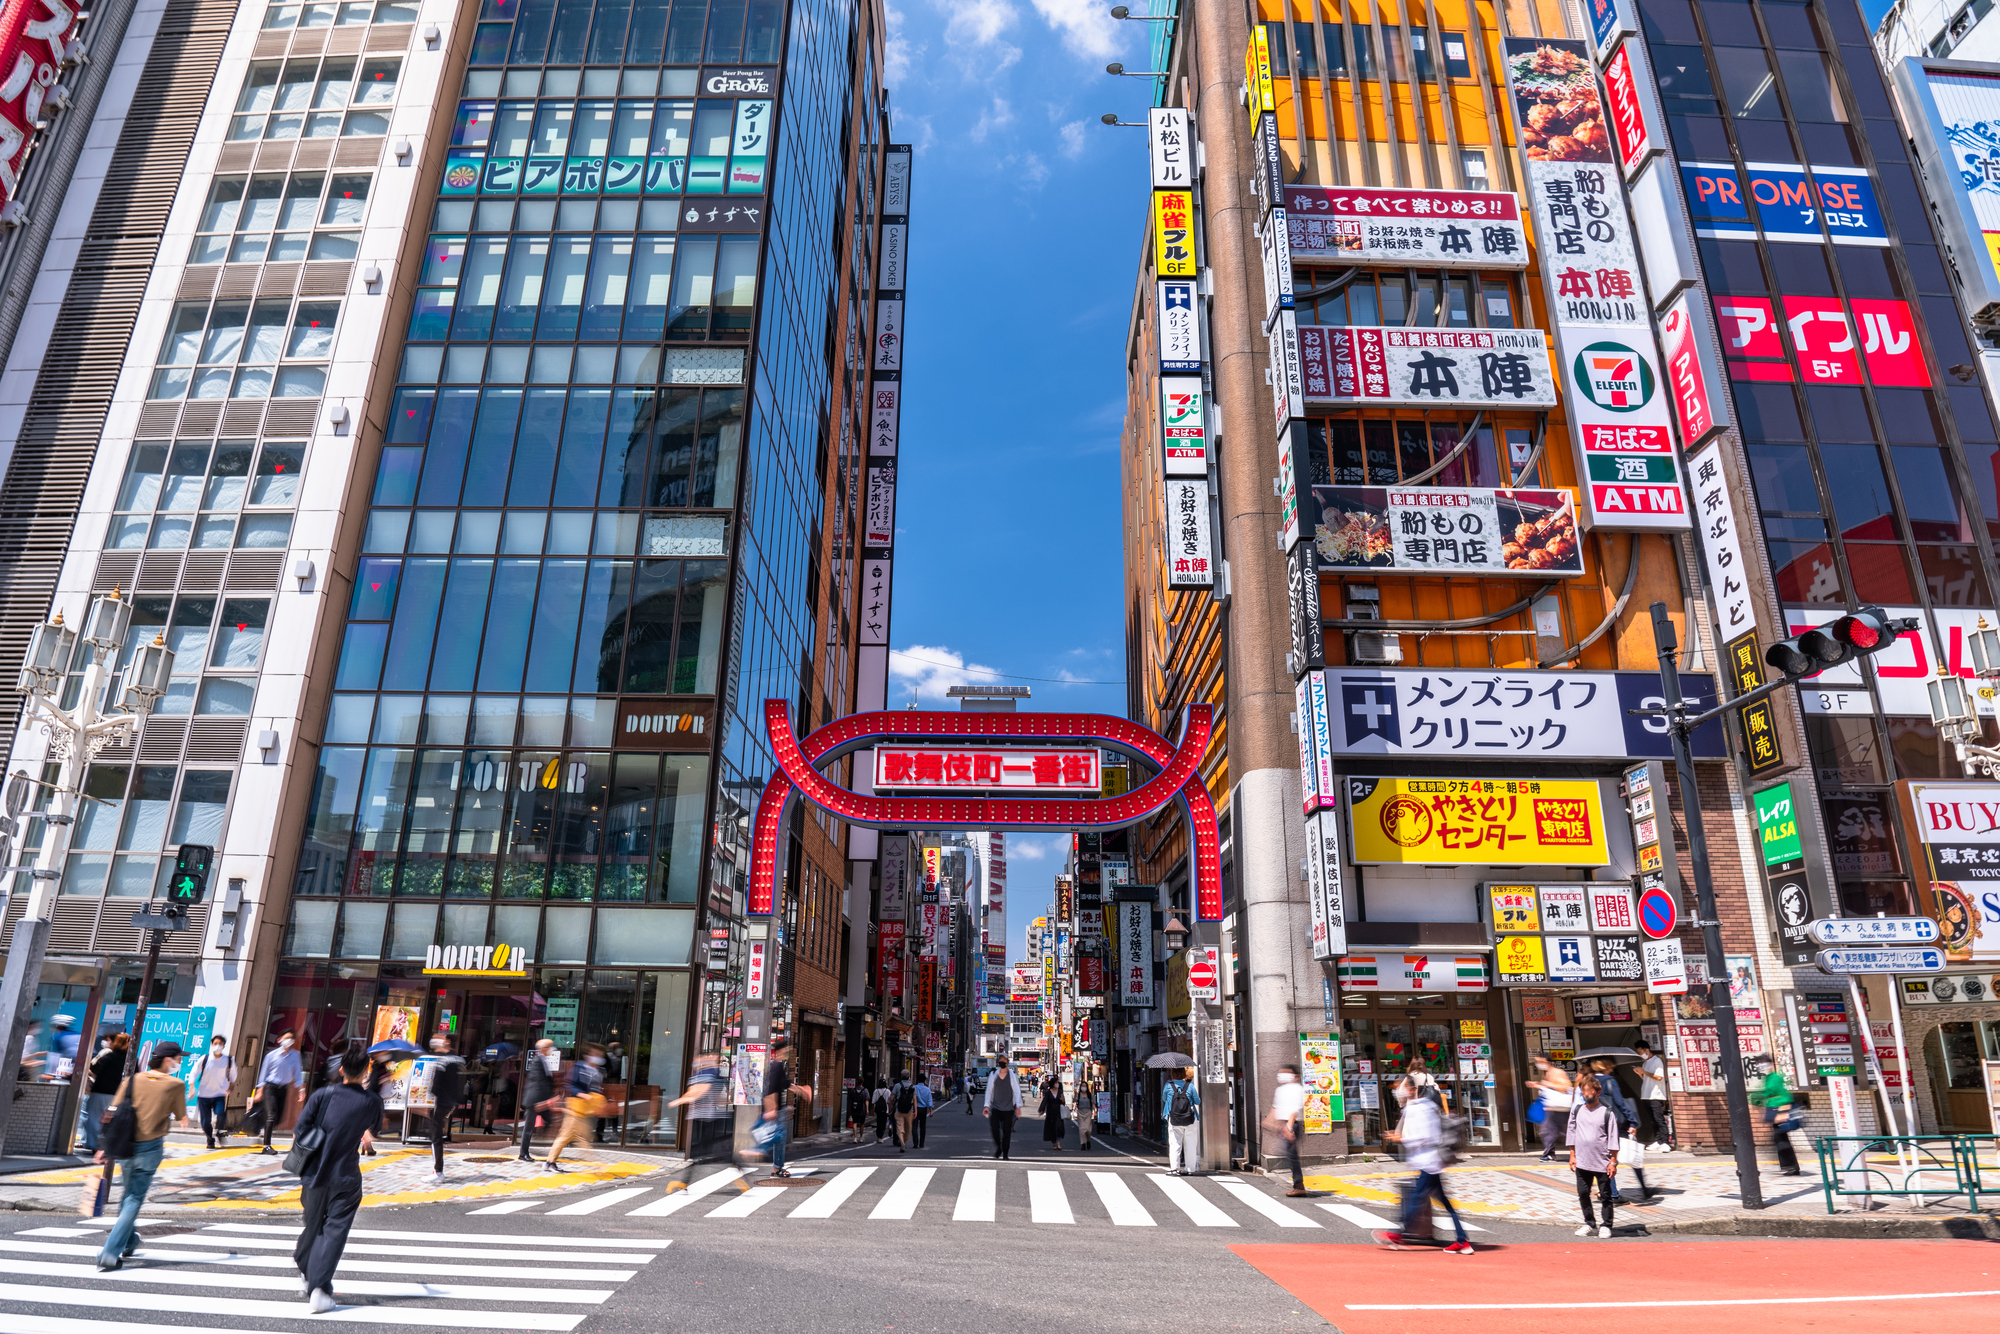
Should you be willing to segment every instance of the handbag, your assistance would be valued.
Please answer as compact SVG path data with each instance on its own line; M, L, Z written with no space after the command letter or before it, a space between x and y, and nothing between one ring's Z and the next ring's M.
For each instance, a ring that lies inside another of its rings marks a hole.
M136 1109L133 1103L134 1086L137 1076L135 1075L126 1081L125 1094L104 1117L100 1143L107 1164L132 1157L137 1140L137 1126Z
M586 1117L597 1117L603 1114L607 1105L607 1100L603 1094L594 1092L569 1097L564 1104L566 1111L576 1115Z
M94 1175L83 1183L79 1204L79 1216L86 1218L101 1218L108 1201L111 1182L111 1168L107 1162L106 1171Z
M1531 1124L1540 1125L1546 1120L1547 1110L1543 1097L1538 1093L1528 1108L1526 1114L1526 1120Z
M308 1174L314 1167L326 1140L326 1134L319 1126L315 1125L295 1135L290 1149L282 1161L282 1169L290 1174L302 1177Z

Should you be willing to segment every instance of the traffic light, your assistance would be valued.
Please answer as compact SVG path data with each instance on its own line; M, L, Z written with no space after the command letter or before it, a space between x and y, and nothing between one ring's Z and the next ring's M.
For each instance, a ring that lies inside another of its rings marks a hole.
M1890 619L1880 606L1867 606L1772 646L1764 654L1766 663L1794 681L1875 653L1891 645L1904 632L1918 628L1916 618Z
M174 871L169 883L168 903L175 909L183 911L202 902L205 897L214 848L202 845L182 845L179 850Z

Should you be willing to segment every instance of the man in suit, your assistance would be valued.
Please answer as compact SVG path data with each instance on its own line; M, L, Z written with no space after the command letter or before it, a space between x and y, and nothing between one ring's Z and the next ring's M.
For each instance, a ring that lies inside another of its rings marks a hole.
M301 1292L316 1315L336 1310L331 1285L364 1191L358 1160L363 1137L380 1123L384 1108L380 1097L366 1088L370 1062L367 1052L352 1047L341 1060L342 1083L319 1089L307 1102L294 1131L294 1143L302 1142L315 1128L325 1135L324 1141L302 1175L303 1227L293 1256L302 1276Z
M543 1104L554 1096L554 1069L559 1059L553 1041L543 1038L524 1057L523 1091L519 1107L521 1134L518 1161L535 1162L531 1152L531 1142L536 1119Z

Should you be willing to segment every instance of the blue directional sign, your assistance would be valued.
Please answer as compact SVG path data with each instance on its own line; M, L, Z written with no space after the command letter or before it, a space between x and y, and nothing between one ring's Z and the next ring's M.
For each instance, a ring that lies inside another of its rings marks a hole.
M1937 921L1927 917L1823 918L1811 922L1808 929L1813 940L1824 945L1920 945L1934 943L1940 938Z
M1945 954L1941 949L1922 947L1902 949L1843 948L1820 950L1815 960L1822 970L1835 974L1904 974L1942 971L1945 966Z

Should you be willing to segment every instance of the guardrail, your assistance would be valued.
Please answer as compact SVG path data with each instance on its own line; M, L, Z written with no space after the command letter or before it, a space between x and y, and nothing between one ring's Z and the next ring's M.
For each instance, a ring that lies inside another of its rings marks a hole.
M2000 1196L2000 1135L1969 1135L1820 1137L1814 1141L1829 1214L1835 1212L1835 1197L1891 1195L1930 1200L1966 1196L1968 1209L1979 1210L1979 1195Z

